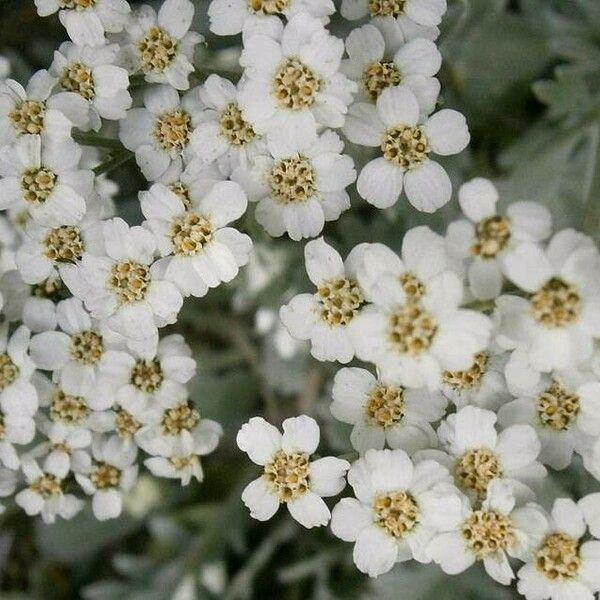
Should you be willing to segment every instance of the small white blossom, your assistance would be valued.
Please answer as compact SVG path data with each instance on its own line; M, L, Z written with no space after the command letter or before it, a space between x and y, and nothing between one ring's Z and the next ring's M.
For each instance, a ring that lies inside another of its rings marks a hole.
M79 46L70 42L64 42L54 54L54 58L49 72L58 79L58 84L62 89L79 94L88 103L88 115L85 127L97 130L101 128L101 119L116 120L124 118L127 109L131 107L132 99L128 90L129 78L126 70L115 63L119 47L116 43L99 46Z
M252 244L250 237L227 225L243 215L247 206L247 198L241 187L232 181L221 181L204 190L201 198L182 197L163 184L154 184L148 192L139 192L142 211L147 220L144 224L154 235L159 253L163 257L155 265L165 279L175 284L184 296L204 296L209 289L230 281L238 274L239 268L247 263Z
M592 600L596 592L600 591L600 542L597 538L600 533L597 528L600 511L599 494L589 494L576 503L566 497L555 500L552 510L551 516L542 532L543 536L540 542L532 548L524 566L517 573L519 580L517 584L518 591L528 600L562 600L566 598L573 600ZM582 540L586 532L588 525L594 539Z
M340 12L346 19L353 20L360 19L368 15L372 18L387 18L392 17L397 20L405 27L412 28L416 25L430 28L439 25L447 8L446 0L407 0L403 2L396 2L365 0L342 0Z
M92 445L93 461L87 473L76 473L75 478L85 493L92 496L92 507L95 517L99 520L106 520L116 518L122 513L122 494L131 490L136 482L138 474L138 468L135 462L137 454L137 446L123 443L116 435L104 440L96 437Z
M384 89L402 84L407 86L414 94L419 103L421 113L426 116L433 111L440 91L440 83L434 76L439 71L442 61L440 52L432 41L420 38L407 42L390 56L389 50L386 46L384 37L374 25L367 24L350 32L346 40L346 48L349 59L343 62L343 72L358 83L362 100L375 101Z
M525 424L513 425L497 433L495 426L497 417L494 412L473 406L467 406L446 418L438 429L438 436L442 445L453 459L451 469L457 484L465 494L474 499L483 497L492 481L500 479L512 488L516 498L532 499L534 495L530 488L539 484L546 475L546 470L537 459L542 445L532 426Z
M513 202L507 207L505 216L497 213L496 205L499 197L496 188L488 179L476 178L460 186L458 197L462 211L466 218L449 224L446 236L447 249L450 255L461 260L468 259L468 279L471 293L478 299L488 299L497 297L501 291L503 283L503 259L508 252L524 242L540 243L551 235L551 216L547 208L536 202Z
M27 460L23 462L22 469L27 481L28 487L18 493L15 497L15 502L30 516L40 514L44 522L48 524L55 522L57 516L69 520L83 508L83 502L72 494L65 494L63 490L64 482L62 478L50 472L43 472L34 460Z
M204 40L199 33L189 31L194 15L194 4L189 0L164 0L157 14L151 6L143 5L132 13L125 29L130 44L122 46L134 66L134 70L141 70L146 80L151 83L167 84L176 90L187 90L189 86L189 75L195 70L192 63L195 46Z
M386 444L391 448L403 450L411 454L415 451L433 447L437 444L436 435L430 423L439 420L444 414L447 402L440 392L431 392L424 390L408 389L376 379L368 370L353 367L341 369L335 376L332 392L333 401L330 408L334 417L340 421L353 425L350 440L354 448L361 453L371 449L382 450Z
M357 103L350 108L343 130L348 139L354 143L380 149L382 156L368 162L362 170L357 181L357 190L364 199L379 208L387 208L395 204L403 190L410 203L418 210L425 212L434 212L450 200L452 188L449 176L441 165L429 157L433 154L443 156L457 154L467 146L470 136L464 116L459 112L449 109L440 110L422 122L419 118L419 103L413 92L405 84L384 89L377 100L376 105Z
M345 46L341 40L331 35L318 20L304 12L292 17L285 27L280 42L265 34L256 34L246 41L239 63L245 68L245 80L238 97L240 105L246 118L256 126L259 133L266 133L269 138L282 145L306 147L315 141L318 126L339 127L343 124L348 105L357 86L338 70Z
M308 145L299 142L294 144L269 143L269 154L256 157L251 166L241 166L232 172L232 178L243 186L251 201L258 201L255 213L256 219L271 236L279 237L286 233L295 241L320 234L326 221L337 220L342 213L350 208L350 199L346 189L357 177L351 157L343 153L343 142L335 132L327 130Z
M495 480L489 484L487 496L479 509L472 509L467 497L463 497L461 501L447 504L444 513L440 511L433 515L434 521L441 532L434 536L428 546L428 551L433 560L438 563L445 573L453 575L463 572L480 559L488 575L500 583L507 585L515 578L507 556L525 559L542 538L547 525L547 519L541 508L534 504L517 506L510 486L503 482Z
M359 570L373 578L391 570L395 563L414 559L422 563L428 563L431 559L426 549L428 543L436 532L431 518L438 513L444 514L447 508L458 501L457 491L451 484L451 479L447 470L434 461L425 461L414 465L403 450L368 450L364 457L353 463L348 474L348 480L354 491L356 498L343 498L333 509L331 527L334 534L345 541L354 542L353 559Z
M104 32L112 33L119 32L123 29L130 11L129 3L125 0L91 0L86 1L60 0L34 0L39 15L43 17L53 14L58 11L60 20L70 37L77 45L101 46L105 41Z
M345 486L345 474L350 466L347 461L333 457L326 457L311 461L310 457L316 450L319 443L320 432L317 423L310 417L304 415L283 421L283 433L260 417L254 417L244 424L237 435L237 444L253 462L265 468L263 474L246 486L242 494L242 500L249 509L252 517L261 521L269 520L277 511L281 503L286 504L291 516L303 526L309 528L326 525L330 519L330 511L322 498L339 494Z

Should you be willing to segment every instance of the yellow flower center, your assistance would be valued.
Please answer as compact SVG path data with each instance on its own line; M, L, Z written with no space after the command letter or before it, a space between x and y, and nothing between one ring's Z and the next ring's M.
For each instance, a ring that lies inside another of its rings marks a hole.
M102 336L91 330L86 330L74 334L71 338L70 354L72 359L81 364L88 366L92 366L96 364L102 356L104 348Z
M296 58L289 58L280 66L273 79L272 86L274 96L281 107L293 110L302 110L310 107L314 102L321 85L320 79L314 71Z
M393 61L387 62L381 61L373 63L365 68L363 75L363 83L366 91L372 100L376 100L384 89L395 86L401 83L402 79L401 73Z
M421 127L416 125L412 127L399 125L387 129L381 143L381 148L384 158L388 161L398 166L405 171L418 167L424 161L431 150L427 139Z
M22 173L21 180L21 187L23 199L28 202L37 205L43 204L51 194L55 186L57 177L54 172L44 167L28 169Z
M193 407L190 402L185 402L177 406L164 411L161 423L161 430L164 435L176 435L184 431L191 431L200 420L200 414Z
M173 456L169 458L169 461L174 468L179 471L184 469L193 467L199 463L199 456L192 454L185 456Z
M436 322L432 315L428 312L419 304L415 302L409 302L391 314L389 322L389 336L390 340L398 352L412 356L417 356L429 348L435 336L438 327Z
M251 124L246 121L243 117L242 112L238 104L234 102L227 105L221 112L219 118L220 132L230 144L238 146L244 145L253 141L256 136L256 134Z
M92 100L96 97L94 80L91 69L82 63L78 62L74 62L65 67L59 81L60 85L65 89L77 93L87 100Z
M191 117L187 112L181 109L177 109L172 111L164 113L157 118L154 127L154 136L161 147L168 152L172 152L181 153L187 145L191 131Z
M418 301L426 294L426 288L419 278L411 272L406 271L399 276L399 280L405 294L412 301Z
M457 459L455 467L455 480L460 487L467 490L473 490L480 495L484 495L487 490L489 482L502 475L502 469L498 457L492 452L486 448L470 449L464 453Z
M191 209L191 201L190 192L188 186L181 182L180 180L169 185L169 189L179 197L187 210Z
M140 429L141 425L129 412L122 408L118 408L115 412L115 429L120 437L124 439L129 439L134 436L136 432Z
M115 488L119 485L121 477L121 470L113 465L102 461L95 464L90 475L90 480L97 490L103 490Z
M0 391L4 390L16 380L19 374L19 368L15 364L7 353L0 353Z
M45 256L53 261L61 263L75 263L82 257L84 250L84 244L81 238L79 228L74 226L61 226L56 228L51 229L44 238Z
M581 299L577 287L558 277L552 277L536 292L530 297L530 308L533 318L539 323L549 328L558 328L568 326L578 318L581 308Z
M507 245L511 236L508 218L497 215L485 218L478 222L476 226L476 240L470 249L471 254L475 256L479 256L484 259L493 258L497 256Z
M369 392L365 406L365 410L367 421L374 425L386 428L401 422L404 416L405 406L405 401L403 396L404 388L397 386L387 386L379 384Z
M264 15L277 15L282 14L287 7L290 0L248 0L247 4L250 11L256 13Z
M51 419L56 422L60 422L71 425L77 425L90 414L90 410L84 398L77 396L68 395L60 389L56 389L53 393L51 398L50 413Z
M137 50L142 70L146 72L162 73L166 70L175 58L177 54L177 42L170 37L168 33L156 26L153 26L148 29L143 37L138 40L137 45Z
M577 418L580 408L580 401L577 395L570 392L561 384L557 381L552 381L548 388L541 393L537 399L537 411L542 424L555 430L560 431L567 430L570 426Z
M280 451L275 454L270 462L265 465L263 477L267 480L268 485L272 492L279 497L280 502L287 502L294 499L303 494L309 489L310 470L309 463L309 456L305 453L292 453L288 454L283 451Z
M390 535L397 539L401 539L411 532L419 522L420 512L416 502L410 493L403 491L397 491L381 495L376 497L373 507L375 514L375 523Z
M319 313L321 318L331 326L346 325L351 322L364 303L364 299L359 286L354 280L342 277L324 281L319 285L316 296L319 304Z
M535 563L537 570L544 574L548 579L561 581L573 579L577 575L581 565L581 559L579 551L579 541L563 533L553 533L546 536L537 550L535 554Z
M158 390L163 382L164 376L160 363L158 359L138 359L132 369L131 374L131 383L139 390L147 394L151 394Z
M461 371L444 371L442 374L442 382L457 391L461 391L478 389L481 383L482 378L486 372L489 361L489 355L485 353L479 353L474 356L473 363L469 369Z
M515 540L515 535L513 525L508 517L498 512L494 511L477 510L471 513L461 525L461 532L469 550L474 553L478 559L482 559L491 554L498 551L505 550L513 544Z
M93 6L96 2L96 0L58 0L58 4L60 8L65 9L84 10Z
M403 13L406 0L368 0L368 8L372 17L381 16L387 17L388 16L397 17Z
M275 200L281 204L298 203L304 202L313 196L317 191L314 171L309 160L301 156L291 158L283 159L274 163L269 176L268 181L271 192Z
M170 225L169 234L174 247L174 254L184 256L193 256L202 250L202 248L212 240L213 228L209 220L203 216L193 212L187 212L183 216L175 217Z
M62 494L62 480L51 474L44 474L30 484L30 489L45 499Z
M125 260L115 264L112 268L108 280L108 286L116 295L120 304L130 303L144 299L151 280L149 268L137 262L129 260Z
M40 134L44 127L44 118L46 110L44 103L31 100L26 100L19 103L8 115L8 117L14 128L20 134Z

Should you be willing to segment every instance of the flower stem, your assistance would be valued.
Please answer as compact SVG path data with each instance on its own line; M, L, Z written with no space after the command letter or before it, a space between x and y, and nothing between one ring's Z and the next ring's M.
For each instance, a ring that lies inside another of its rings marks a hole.
M97 175L110 172L116 169L127 162L134 157L134 153L124 148L111 155L108 159L96 166L92 171Z
M103 137L93 133L74 131L72 134L73 139L78 143L82 145L102 148L106 148L119 150L123 150L124 148L120 140L116 139Z

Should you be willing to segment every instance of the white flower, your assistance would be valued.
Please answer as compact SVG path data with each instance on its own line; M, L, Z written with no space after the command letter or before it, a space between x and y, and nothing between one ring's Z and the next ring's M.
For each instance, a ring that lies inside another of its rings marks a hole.
M254 463L264 467L264 473L245 487L241 499L249 509L252 517L261 521L269 520L278 510L280 503L285 503L292 517L306 528L326 525L330 519L330 511L322 498L339 494L345 486L345 474L350 466L347 461L333 457L326 457L311 461L310 457L316 450L319 443L320 432L317 423L310 417L304 415L283 420L283 433L260 417L254 417L244 424L237 435L237 444Z
M236 277L240 267L246 264L252 248L252 242L248 236L227 225L243 215L247 206L247 199L241 187L236 183L229 181L220 181L204 190L201 198L183 197L162 184L154 184L148 192L139 192L142 211L147 220L145 225L154 235L159 253L163 258L156 263L156 268L166 280L175 284L184 296L204 296L209 290Z
M190 151L189 142L195 123L195 115L189 102L185 99L181 101L178 92L170 86L164 85L149 87L144 93L144 108L133 108L127 111L125 118L120 121L119 137L124 146L136 154L136 161L147 180L154 181L171 173L176 176L183 170L183 159L188 160Z
M192 63L195 46L204 39L199 33L189 31L194 15L194 4L189 0L164 0L157 14L151 6L143 5L133 12L125 30L130 41L130 46L124 46L135 66L135 70L140 69L148 82L167 84L176 90L187 90L189 86L188 76L195 70Z
M33 74L25 88L11 78L0 84L0 146L14 142L21 135L31 134L40 135L48 142L66 142L75 145L70 138L72 126L85 123L87 116L87 102L77 94L71 92L51 93L57 83L57 78L53 77L44 69Z
M304 250L306 270L310 279L317 289L315 293L305 293L294 296L288 304L281 307L279 317L293 338L301 340L311 340L311 353L317 360L347 363L354 357L355 350L352 331L360 320L365 301L362 290L356 279L356 267L364 246L357 246L348 256L344 263L338 252L321 238L307 243Z
M359 19L368 15L372 18L393 17L406 27L412 28L416 25L430 28L439 25L447 8L446 0L408 0L404 1L391 0L342 0L340 12L344 18L351 20Z
M534 496L530 487L540 483L546 474L545 468L536 460L540 453L541 445L534 429L528 425L522 424L509 426L498 434L495 428L496 416L494 412L473 406L467 406L448 416L438 428L438 435L442 445L454 459L451 468L456 482L460 489L472 499L483 498L492 481L499 479L511 486L516 497L530 499Z
M290 19L281 36L281 41L277 41L265 34L254 35L247 40L239 62L245 69L245 80L238 97L239 103L246 118L255 125L259 133L267 133L269 138L283 145L305 147L315 141L318 126L339 127L343 124L348 105L357 85L339 72L340 63L344 48L342 40L334 37L324 28L320 20L312 17L306 13L300 13Z
M84 429L74 429L63 423L38 420L38 429L48 437L48 441L36 448L36 452L42 452L46 454L43 461L43 471L52 473L64 480L70 472L74 473L88 471L91 459L87 451L91 443L91 435L89 431Z
M562 498L555 500L552 510L551 517L543 531L543 538L532 550L525 565L518 571L518 591L528 600L562 600L568 598L572 600L592 600L596 592L600 591L600 542L596 539L600 534L597 528L600 507L598 494L591 494L581 499L577 504L570 499ZM586 532L588 524L594 539L583 541L582 539Z
M60 277L67 271L74 271L86 253L101 254L103 249L102 238L102 224L94 218L88 218L87 213L78 224L51 226L41 225L32 220L27 223L23 235L22 243L16 254L16 263L22 278L26 283L37 284Z
M24 135L12 146L5 146L0 153L0 209L10 209L16 207L20 210L27 210L36 223L54 227L64 225L75 225L81 220L86 211L86 198L94 199L93 176L92 171L77 169L81 151L75 146L64 144L50 146L42 144L42 138L37 135Z
M100 129L101 119L116 120L124 118L127 109L131 107L132 100L128 90L129 84L128 74L126 70L114 64L119 48L116 44L97 46L79 46L70 42L64 42L54 54L54 59L49 72L57 78L61 89L78 93L88 103L88 114L86 127L96 130Z
M103 229L106 256L85 255L75 271L63 274L67 286L74 295L82 300L93 318L100 320L111 330L124 336L132 347L145 347L156 342L159 327L174 323L183 302L181 294L174 284L164 279L152 265L154 259L155 241L152 233L138 226L130 227L120 217L105 221Z
M535 428L541 442L540 460L555 469L564 469L571 463L573 452L581 436L586 435L596 437L600 436L600 382L573 371L558 373L542 377L538 384L528 393L502 406L498 413L499 422L504 426L525 423Z
M251 2L244 0L212 0L208 9L208 14L210 21L210 30L217 35L224 36L242 33L245 42L254 32L264 32L274 37L278 37L283 29L283 25L280 17L284 17L289 21L294 15L303 12L320 19L325 25L329 20L329 16L335 12L335 7L332 0L255 0Z
M59 277L52 277L35 285L28 285L24 283L19 270L13 270L4 274L0 279L0 288L3 294L5 302L3 309L3 313L7 321L12 322L20 321L34 333L55 329L57 324L55 303L68 295L68 291Z
M253 124L245 119L238 102L238 92L236 86L228 80L212 73L198 89L199 97L205 107L198 117L199 123L192 135L190 141L196 157L205 164L209 164L216 160L227 161L231 168L252 159L256 154L264 150L264 142L259 134L255 130Z
M215 450L223 433L222 426L213 420L202 418L191 401L185 399L178 402L170 401L163 405L152 406L140 414L140 422L145 423L135 434L135 442L146 452L152 455L166 458L176 456L182 459L194 455L200 456L208 454ZM184 463L180 463L183 470L179 475L183 478L189 474Z
M93 321L78 298L69 298L58 303L56 308L57 324L61 331L46 331L33 336L30 346L31 356L38 369L54 371L56 379L61 380L63 377L81 386L88 393L98 392L97 385L98 372L102 367L107 341L97 323Z
M434 447L437 443L437 436L429 423L439 420L444 414L447 402L441 393L408 389L376 379L369 371L359 368L343 368L336 374L332 391L333 401L330 408L334 417L340 421L354 425L349 439L355 449L362 453L369 449L383 449L386 443L390 448L403 450L411 454L417 450Z
M187 399L186 385L195 374L196 364L190 348L181 335L175 334L162 338L152 352L141 354L114 349L106 349L98 366L98 379L110 387L114 401L128 412L138 417L148 409L153 409L159 413L165 408L173 407Z
M449 259L445 250L443 237L436 233L426 226L418 226L410 229L405 233L402 242L400 257L384 244L376 243L368 244L357 267L359 281L365 292L367 299L378 295L378 287L383 276L396 282L400 285L407 298L412 301L419 301L431 291L436 289L436 282L443 278L448 271L455 271L454 266Z
M442 59L436 45L430 40L419 38L409 41L391 55L385 43L384 37L374 25L367 24L352 31L346 39L346 48L349 59L343 62L343 72L357 82L363 100L375 101L385 88L404 84L413 92L419 103L421 115L427 115L433 111L440 91L440 82L434 77L440 68Z
M92 496L92 507L95 517L99 520L106 520L116 518L122 513L122 494L131 490L137 480L138 468L135 462L137 454L137 446L130 444L126 444L115 435L107 439L95 438L92 444L93 462L86 474L76 473L75 478L85 493Z
M471 364L467 369L443 372L441 389L443 394L453 402L459 409L470 404L481 408L495 411L512 398L506 383L504 373L506 361L506 355L485 351L474 354Z
M59 18L72 41L79 45L99 46L105 43L104 32L112 33L119 32L123 29L130 11L129 3L125 0L34 0L39 15L43 17L59 12Z
M554 235L546 251L532 243L524 243L507 253L504 259L506 276L527 294L526 298L514 296L501 296L496 303L500 319L500 329L497 341L503 348L524 350L519 356L537 371L546 372L573 367L589 358L593 349L592 338L600 336L600 256L591 239L570 229L566 229Z
M20 243L20 237L10 221L10 220L0 214L0 276L11 270L16 269L16 265L14 259L18 243Z
M18 477L16 473L12 470L0 468L0 498L9 497L13 495L17 485ZM5 508L4 505L0 504L0 514L3 513Z
M167 446L163 449L165 456L155 456L144 460L144 464L155 476L173 479L179 479L182 485L188 485L193 477L200 482L203 480L204 475L200 459L200 455L204 455L211 452L212 448L208 447L200 448L200 453L196 445L191 437L175 437L167 442Z
M489 318L478 312L459 308L462 298L462 285L459 278L452 272L446 271L428 281L426 294L419 298L414 296L413 287L408 287L409 295L405 291L403 282L391 273L383 273L374 285L369 298L374 304L364 309L363 315L354 330L357 357L376 364L385 380L409 387L427 387L432 390L440 388L442 372L467 369L472 365L473 356L487 347L491 326Z
M334 534L345 541L354 542L353 559L359 570L373 578L391 570L395 563L414 559L423 563L431 562L425 547L436 531L431 517L438 513L444 514L448 507L458 502L457 490L453 487L447 470L434 461L424 461L414 466L407 454L401 450L368 450L364 457L353 463L348 474L348 480L357 498L343 498L333 509L331 527Z
M433 515L434 522L441 531L432 540L428 546L428 551L432 559L448 574L454 575L462 572L479 560L483 561L484 568L490 577L507 586L515 577L506 555L524 560L533 547L540 541L547 526L547 519L541 508L534 504L528 504L515 508L516 502L509 485L497 480L490 484L486 498L479 509L472 509L467 498L463 497L462 502L447 504L445 512L439 511Z
M295 241L320 234L325 222L338 219L341 213L350 208L350 200L346 189L356 178L353 162L350 156L343 154L343 142L335 132L327 130L308 145L300 143L294 145L282 144L278 141L269 143L270 154L256 157L251 167L241 166L233 171L232 178L242 184L251 201L259 201L254 216L270 235L278 237L286 233Z
M27 460L23 462L22 469L28 483L28 487L18 493L15 497L15 502L30 516L40 514L44 522L48 524L55 522L57 516L69 520L83 508L83 502L71 494L65 494L63 490L64 482L61 478L52 473L42 471L34 460Z
M35 422L31 411L11 412L6 413L0 407L0 464L12 470L17 470L20 465L20 460L15 446L24 446L30 443L34 439L36 428Z
M35 366L28 354L30 339L30 330L22 324L9 336L9 328L8 323L2 323L0 327L0 407L5 414L20 415L31 417L37 412L38 400L36 389L31 382L31 378L35 371Z
M434 212L450 200L452 189L450 180L444 168L430 158L431 154L444 156L460 153L468 144L470 136L463 114L450 109L443 109L433 114L423 122L419 121L419 103L412 91L404 84L382 90L375 106L364 103L356 103L350 108L343 130L350 141L357 144L379 148L383 155L367 163L360 173L357 183L357 191L366 200L379 208L387 208L396 203L403 189L409 202L419 211Z
M498 191L488 179L476 178L460 186L458 197L462 212L468 218L453 222L448 226L446 240L449 255L462 260L468 259L468 278L471 292L477 299L488 299L497 297L501 292L503 281L503 259L507 252L524 242L540 243L551 234L551 216L547 208L536 202L513 202L508 206L505 216L497 213Z

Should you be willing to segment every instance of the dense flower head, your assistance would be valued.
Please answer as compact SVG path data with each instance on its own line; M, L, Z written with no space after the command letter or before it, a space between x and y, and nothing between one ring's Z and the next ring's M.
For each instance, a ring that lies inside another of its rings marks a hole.
M130 7L126 0L34 0L40 17L56 13L69 38L23 86L0 64L0 428L0 497L48 523L74 517L88 501L98 521L119 517L147 473L185 485L204 481L206 457L237 428L236 445L256 466L256 478L243 482L242 501L254 520L269 521L283 504L293 519L307 529L329 525L334 536L352 544L352 559L360 573L377 578L401 562L437 563L446 574L459 574L478 561L497 583L514 585L529 600L590 600L600 589L600 495L549 499L543 483L579 459L592 478L600 480L600 252L594 239L569 227L554 231L548 207L506 192L500 182L478 176L462 182L460 163L445 160L467 148L471 137L464 115L441 104L460 100L460 95L443 95L438 75L443 58L436 44L446 0L342 0L339 13L349 21L342 40L328 24L337 7L329 0L211 0L207 25L214 35L242 37L234 71L221 71L205 61L192 0L172 0ZM225 428L213 418L209 386L222 384L221 365L248 363L254 385L223 395L233 408ZM125 163L139 174L122 193L109 172ZM204 350L217 339L236 348L219 350L216 368ZM222 323L215 311L231 298L235 319ZM265 417L245 415L259 395L265 402ZM295 367L299 358L337 365L312 365L308 375ZM447 218L455 189L459 218ZM433 213L446 206L440 220L407 212ZM254 331L244 329L250 313L257 323Z

